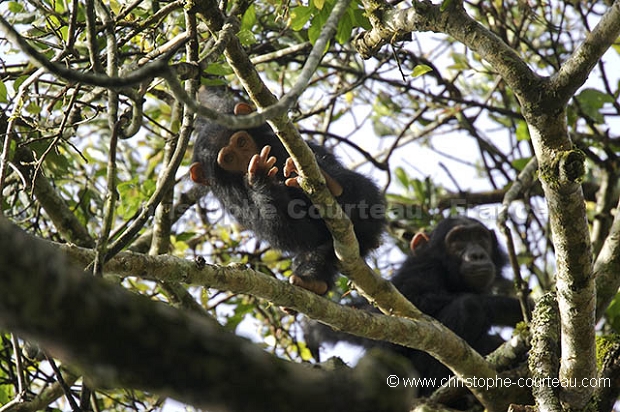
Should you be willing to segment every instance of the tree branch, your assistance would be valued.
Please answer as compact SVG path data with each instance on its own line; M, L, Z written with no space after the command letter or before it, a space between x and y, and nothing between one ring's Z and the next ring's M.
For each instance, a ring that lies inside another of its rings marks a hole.
M0 409L1 412L32 412L44 410L52 403L65 394L64 387L73 385L79 378L79 376L61 367L63 383L58 380L43 390L33 399L26 401L19 401L12 404L5 404Z
M138 276L146 280L170 282L179 282L252 295L268 300L272 304L297 310L314 319L318 320L344 332L373 339L387 341L427 351L445 363L454 365L460 373L465 372L458 366L463 359L475 359L482 362L464 373L480 377L489 367L476 352L470 352L470 348L461 348L467 345L449 330L432 318L425 316L419 319L406 319L358 310L340 305L315 294L236 263L225 267L208 264L200 264L168 255L151 256L130 252L121 252L104 265L104 273L121 277ZM65 254L74 265L86 266L94 256L94 251L72 245L54 244L57 249ZM444 346L438 349L435 344L439 338L444 342ZM446 340L444 333L450 334L451 338Z
M620 202L616 209L613 223L609 233L594 264L594 268L593 272L596 280L597 299L596 304L596 320L600 319L604 314L611 301L617 293L620 286Z
M63 349L56 354L63 359L84 347L89 359L80 361L92 366L103 367L102 362L121 356L132 357L131 353L141 353L140 346L132 346L133 334L144 335L149 327L128 315L126 305L135 305L125 301L125 292L119 291L109 285L100 285L74 268L89 265L96 253L73 245L57 244L41 240L21 232L3 218L0 225L0 323L7 329L35 337L52 348ZM309 316L345 332L394 343L427 351L464 378L494 378L496 374L492 367L460 338L434 319L426 316L414 320L401 318L347 308L307 291L240 265L221 267L214 265L203 265L168 255L152 256L122 251L104 266L104 274L122 276L139 276L149 280L186 283L249 294L267 299L274 304L305 312ZM154 319L148 321L149 325L164 322L154 329L159 337L191 334L202 327L190 321L182 332L167 324L179 322L177 314L172 317L178 321L171 322L166 308L150 313L155 308L136 303L139 307L132 309ZM510 398L504 389L484 390L480 387L471 387L477 397L483 401L489 410L504 410ZM142 379L155 372L136 360L131 367L137 369L133 372L126 371L119 375ZM160 357L168 353L178 353L185 342L167 342L158 346ZM110 329L115 329L114 340L128 342L129 347L118 347L108 342ZM225 345L234 344L241 352L244 348L224 337L212 338ZM125 337L117 333L115 324L128 320L120 326L127 328ZM182 361L176 366L181 370L187 366ZM109 348L102 353L99 344ZM217 333L212 328L203 333ZM208 356L203 351L193 355ZM25 256L23 250L34 251ZM149 339L158 339L148 332ZM84 332L96 328L96 333ZM153 345L150 340L143 345ZM219 383L227 381L222 377Z
M364 5L373 25L373 30L363 35L355 45L362 46L361 54L365 57L363 47L368 51L414 30L443 32L453 37L477 53L493 67L514 91L520 102L539 164L543 188L549 207L558 270L557 277L558 302L562 327L562 340L560 378L577 381L594 376L596 371L594 340L595 310L595 294L592 267L591 247L584 200L580 184L585 172L585 158L581 152L574 150L568 134L566 120L566 104L576 89L581 86L601 56L613 43L620 33L620 1L615 1L592 32L561 68L557 74L549 80L536 75L519 56L516 52L495 35L467 15L460 1L445 2L436 6L427 1L415 1L410 9L398 10L378 0L365 0ZM586 386L562 388L561 397L568 407L582 408L591 396L593 388Z
M586 37L584 41L572 54L560 68L558 72L551 78L550 84L550 88L554 93L554 97L560 104L565 105L578 89L584 84L592 70L606 51L616 42L620 33L620 1L617 0L612 3L596 26Z
M281 115L270 117L270 123L293 159L302 178L301 186L308 195L314 204L318 206L322 216L334 238L334 245L343 273L352 279L363 294L370 300L374 301L382 311L417 318L421 313L394 288L390 282L375 275L359 255L359 248L351 222L328 190L323 176L318 167L314 155L284 111ZM333 37L339 20L348 7L349 0L341 0L336 3L302 70L297 83L279 103L263 82L240 43L237 37L232 37L226 45L225 53L233 69L252 99L265 113L283 105L295 102L310 79L322 57L329 40ZM213 1L208 1L201 5L200 11L205 17L210 28L214 33L223 28L224 17Z
M26 54L30 57L32 62L39 67L43 67L50 72L58 76L74 82L81 82L111 89L115 89L132 86L157 76L162 72L166 70L168 57L166 56L140 68L123 77L113 76L107 76L99 73L85 72L81 72L67 67L61 64L53 62L48 59L34 48L0 15L0 26L4 29L6 37Z
M538 384L533 385L533 394L540 410L558 412L563 410L557 397L558 387L547 382L558 379L558 364L559 338L560 334L557 302L554 294L549 293L543 296L538 302L534 311L531 329L532 338L531 343L532 347L528 361L532 377Z
M407 370L400 363L390 359L361 364L354 371L340 370L327 372L284 361L268 354L251 342L225 331L217 324L130 292L92 276L88 276L71 264L48 243L29 236L2 217L0 226L0 326L39 342L54 356L74 363L99 385L141 388L212 410L259 411L285 410L312 411L368 410L407 411L412 397L409 389L391 389L384 381L391 374L407 376ZM279 407L274 407L273 400L279 401Z
M25 179L26 186L33 191L38 200L63 238L70 242L86 247L93 247L95 242L86 229L75 215L70 209L64 200L55 190L47 178L42 173L35 176L35 172L34 167L35 161L30 150L22 146L18 146L14 155L13 162Z
M446 10L442 10L443 4L435 5L426 0L412 2L412 7L405 9L397 9L380 0L364 0L363 4L368 13L375 13L380 16L373 20L373 29L358 36L354 42L356 48L364 58L369 58L373 52L383 45L401 38L406 34L416 31L430 31L447 34L458 40L477 53L492 66L515 91L518 95L522 95L529 90L536 90L536 86L541 80L523 61L516 52L493 33L469 16L463 8L461 2L453 0Z

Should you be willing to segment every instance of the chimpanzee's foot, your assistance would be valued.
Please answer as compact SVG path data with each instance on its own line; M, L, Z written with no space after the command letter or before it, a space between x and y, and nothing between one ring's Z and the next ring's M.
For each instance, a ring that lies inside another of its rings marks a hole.
M289 281L292 284L303 288L319 295L324 295L329 290L329 285L325 281L299 276L294 274L290 276Z

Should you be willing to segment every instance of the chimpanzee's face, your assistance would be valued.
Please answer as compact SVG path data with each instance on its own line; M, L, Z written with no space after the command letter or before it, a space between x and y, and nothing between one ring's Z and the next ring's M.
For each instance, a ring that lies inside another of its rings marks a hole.
M253 156L259 153L259 151L255 142L251 135L245 131L236 131L230 138L228 144L223 147L218 153L217 160L218 165L223 169L229 172L238 173L246 173L248 170L248 166Z
M456 226L449 231L444 240L447 253L451 257L460 261L459 268L460 274L464 283L475 292L485 292L489 289L496 276L495 267L492 257L493 251L493 240L491 232L484 227L478 224L464 224Z

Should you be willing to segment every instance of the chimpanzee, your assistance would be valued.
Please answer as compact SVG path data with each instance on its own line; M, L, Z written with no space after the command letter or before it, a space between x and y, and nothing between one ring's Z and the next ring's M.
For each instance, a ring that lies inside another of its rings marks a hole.
M495 234L478 221L467 217L454 217L442 220L429 236L417 234L411 242L411 253L391 280L401 293L423 312L434 317L461 337L482 355L487 355L498 347L504 341L497 335L490 333L491 326L513 326L522 319L519 302L516 298L494 294L494 283L504 280L501 273L507 262L507 257L500 248ZM317 356L320 343L332 343L343 340L369 347L378 345L407 357L422 378L436 378L436 387L440 384L441 379L449 377L452 373L439 362L424 352L396 345L374 342L335 332L326 326L316 323L307 323L306 328L306 340L310 349ZM429 395L435 388L420 388L420 395ZM358 301L352 306L365 307Z
M292 270L291 283L319 294L325 294L333 285L337 269L332 237L318 211L300 188L296 176L296 167L283 145L268 124L245 130L231 130L208 120L198 119L196 127L196 140L190 174L193 181L208 186L224 207L241 225L280 250L294 254ZM324 177L328 188L352 220L362 256L379 246L381 237L386 225L385 216L385 201L379 189L369 178L345 168L334 156L321 146L309 142ZM237 102L228 88L210 88L201 91L200 98L202 103L222 113L239 115L251 113L251 107L245 102Z

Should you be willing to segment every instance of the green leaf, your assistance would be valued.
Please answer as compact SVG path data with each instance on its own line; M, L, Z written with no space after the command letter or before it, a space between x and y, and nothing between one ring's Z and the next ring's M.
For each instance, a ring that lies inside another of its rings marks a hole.
M372 27L368 18L365 12L365 10L358 8L357 4L352 3L350 8L353 8L353 23L354 27L360 27L366 30L370 30Z
M522 171L529 162L531 159L531 157L527 157L525 158L521 158L513 160L511 163L514 168L519 171Z
M352 17L348 11L343 17L339 23L337 29L336 35L335 36L335 40L340 44L345 44L349 42L351 38L351 34L353 29L353 24Z
M386 124L382 121L379 119L377 119L373 121L373 130L374 132L378 137L391 136L395 134L394 128Z
M228 84L223 80L219 78L214 78L214 79L203 77L201 77L201 85L206 86L212 87L217 86L224 86Z
M196 233L194 232L184 232L180 233L175 236L176 240L177 241L182 242L186 242L196 236Z
M6 84L5 86L4 82L0 81L0 103L6 103L8 102L7 95L8 92L7 91Z
M232 69L226 64L214 63L207 66L207 67L205 71L208 75L209 74L220 76L224 76L229 75L233 73Z
M395 171L396 178L399 183L403 188L408 189L409 187L409 178L408 176L402 167L397 167Z
M423 75L433 70L430 66L422 64L420 64L415 66L412 73L412 77L418 77Z
M291 10L289 23L292 30L297 31L302 30L306 24L312 16L314 9L309 7L303 6L298 6Z
M454 61L454 64L450 66L451 69L456 70L465 70L469 68L470 66L469 61L466 54L460 53L455 53L457 52L450 54Z
M119 217L124 219L128 219L136 213L141 203L141 199L138 195L137 184L136 185L137 179L132 179L132 181L124 182L117 185L117 190L119 194L120 200L116 210Z
M19 88L23 82L27 79L28 79L28 76L21 76L14 80L13 87L16 92L17 90L18 92Z
M252 4L245 12L241 21L241 30L251 30L257 22L256 11L254 4Z
M325 4L325 0L313 0L313 3L315 7L319 10L322 10Z
M282 255L280 252L273 249L268 249L270 250L265 251L262 256L262 261L267 264L272 263L278 262L282 259Z
M588 88L583 90L575 97L581 108L586 114L590 118L599 124L604 123L604 117L600 111L605 103L613 103L613 98L607 94L595 89Z
M425 182L422 181L418 179L412 179L410 182L411 186L413 187L413 191L415 198L423 202L428 196L427 194Z
M77 202L76 214L81 220L83 224L86 224L95 214L91 208L91 202L100 207L102 203L101 199L98 197L97 193L89 188L83 188L78 191Z
M41 113L42 109L38 104L34 102L30 102L26 107L26 111L31 114L34 115Z
M441 5L440 7L440 11L442 12L446 10L451 4L453 0L444 0Z
M612 103L615 99L607 94L596 89L588 88L580 92L577 97L582 101L585 102L602 107L603 103Z
M127 219L134 215L141 206L145 199L149 198L155 190L156 182L150 180L140 181L137 177L129 181L120 183L116 186L120 197L120 201L117 210L119 217Z
M12 391L12 387L9 385L0 385L0 405L5 405L13 398Z
M519 121L517 125L516 132L517 141L528 141L532 138L530 136L528 127L526 122L524 121Z
M257 42L256 38L254 34L251 30L245 29L244 30L240 30L237 35L240 41L243 46L250 46L256 43Z
M299 354L302 360L307 361L309 361L313 359L313 357L310 350L309 350L307 346L304 342L299 341L298 340L297 345L299 349Z
M17 2L8 2L8 8L9 12L14 13L21 13L25 11L23 5Z
M386 200L391 204L395 203L398 204L412 204L417 203L408 195L392 194L388 193L387 195L386 193Z
M234 314L226 320L225 328L233 332L236 328L243 320L247 314L253 313L255 307L253 305L240 302L234 309Z
M607 307L606 314L609 322L616 333L620 333L620 294L615 296L608 308Z
M308 29L308 38L313 46L320 35L323 24L319 23L317 18L314 18L311 25Z

